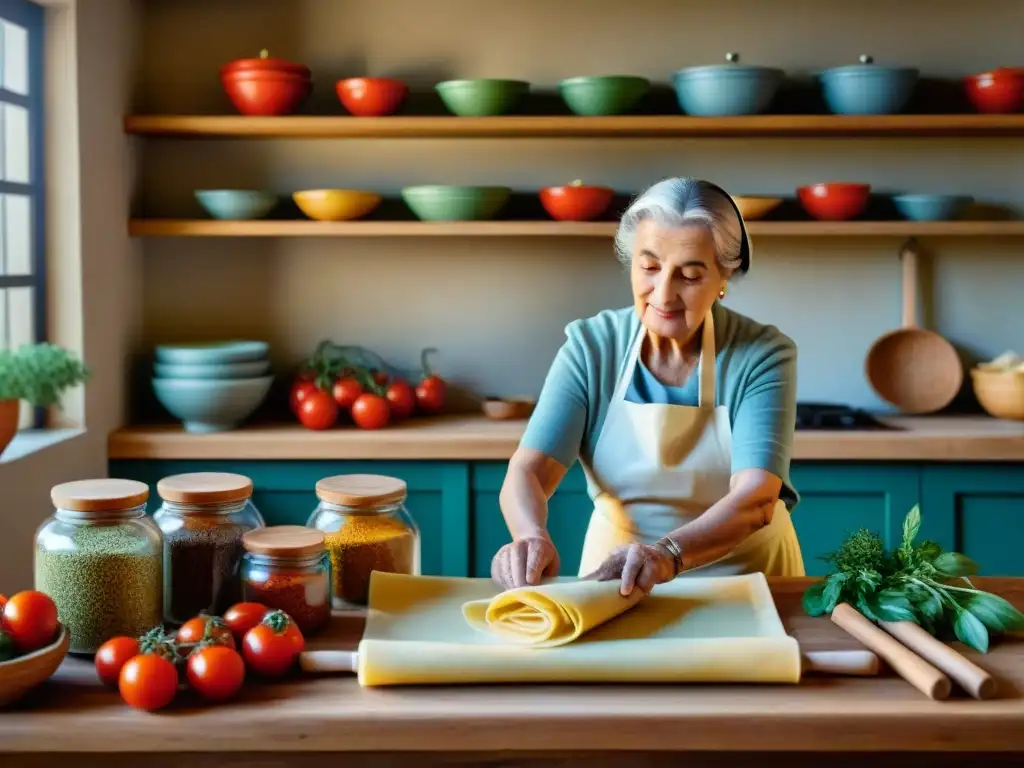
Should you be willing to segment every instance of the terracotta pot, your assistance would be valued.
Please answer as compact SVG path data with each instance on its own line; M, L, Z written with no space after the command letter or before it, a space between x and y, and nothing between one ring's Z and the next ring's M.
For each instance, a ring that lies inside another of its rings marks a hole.
M0 402L0 457L4 451L12 440L17 431L20 411L20 400L4 400Z

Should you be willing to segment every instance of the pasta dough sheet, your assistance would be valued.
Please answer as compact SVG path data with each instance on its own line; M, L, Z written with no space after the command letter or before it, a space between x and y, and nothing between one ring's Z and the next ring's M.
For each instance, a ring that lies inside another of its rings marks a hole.
M505 641L536 648L549 648L567 644L576 640L584 633L624 613L639 602L643 594L638 588L627 598L619 593L620 582L568 581L533 587L517 588L503 592L491 599L469 601L463 607L463 614L471 626L480 631L488 632Z
M563 646L543 648L514 644L471 625L463 611L467 603L482 601L486 606L500 591L490 579L460 579L408 576L375 572L371 578L368 616L364 635L358 649L358 675L361 685L505 683L642 683L721 682L798 683L802 666L797 641L786 634L763 574L681 579L656 587L651 595L612 620L608 620ZM558 579L541 586L577 583L571 579Z

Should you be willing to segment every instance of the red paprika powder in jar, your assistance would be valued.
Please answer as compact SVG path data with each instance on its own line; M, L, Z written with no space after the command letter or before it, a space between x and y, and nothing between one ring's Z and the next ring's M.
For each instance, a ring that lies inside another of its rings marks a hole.
M285 525L269 527L249 532L243 536L244 555L242 559L241 576L244 601L262 603L269 608L283 611L293 619L303 635L311 635L323 628L331 618L331 566L323 533L304 526Z

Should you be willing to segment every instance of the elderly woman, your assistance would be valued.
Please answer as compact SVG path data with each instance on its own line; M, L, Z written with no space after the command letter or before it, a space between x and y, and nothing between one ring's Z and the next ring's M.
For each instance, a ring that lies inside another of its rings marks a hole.
M789 512L799 499L788 478L795 422L796 350L793 341L778 330L722 306L729 279L750 267L751 248L742 217L728 193L706 181L673 177L651 186L633 202L621 219L615 242L620 259L629 265L634 305L572 322L544 384L537 407L510 462L499 503L513 540L492 559L492 577L506 588L534 584L559 572L559 556L547 530L548 502L573 462L581 460L594 508L583 546L579 577L621 581L622 595L671 580L683 573L704 576L760 572L776 576L804 576L802 556Z

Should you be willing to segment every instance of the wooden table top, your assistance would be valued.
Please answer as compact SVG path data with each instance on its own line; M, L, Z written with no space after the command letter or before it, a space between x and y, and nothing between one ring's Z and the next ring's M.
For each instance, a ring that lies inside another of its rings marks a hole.
M964 652L1000 680L1000 698L977 702L956 689L949 701L933 702L887 670L879 678L806 678L799 685L527 686L422 687L362 689L351 676L294 678L280 683L248 683L237 700L217 707L198 706L186 696L164 711L151 714L130 710L115 692L101 688L89 662L70 658L52 680L0 718L0 743L4 752L38 753L395 751L460 752L602 750L763 751L1024 751L1024 640L1004 637L986 655ZM827 619L804 616L798 601L810 579L773 580L772 589L785 624L805 650L855 649L860 645ZM361 619L338 616L326 634L310 642L311 647L353 647L361 630ZM981 579L979 584L1024 607L1024 579Z

